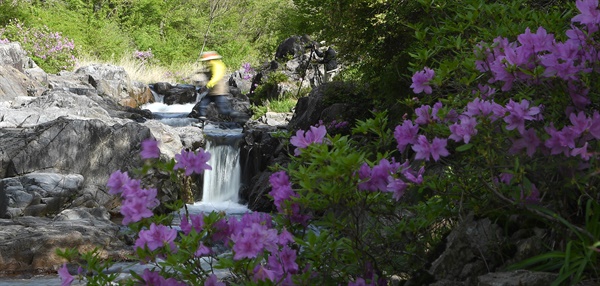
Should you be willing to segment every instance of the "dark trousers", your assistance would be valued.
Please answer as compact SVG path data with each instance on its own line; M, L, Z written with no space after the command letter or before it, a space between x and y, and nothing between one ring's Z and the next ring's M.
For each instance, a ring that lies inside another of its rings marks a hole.
M213 96L211 95L205 95L200 102L198 112L199 116L206 116L206 112L208 107L211 102L215 103L220 114L225 115L225 116L230 115L231 111L231 108L230 103L226 96L222 95Z

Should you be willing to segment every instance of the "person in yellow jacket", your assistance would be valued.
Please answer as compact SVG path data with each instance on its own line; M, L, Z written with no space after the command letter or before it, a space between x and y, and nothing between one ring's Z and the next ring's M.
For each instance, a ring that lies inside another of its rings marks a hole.
M209 68L210 78L206 85L209 90L208 94L201 99L198 110L199 119L206 120L206 114L208 106L211 102L215 103L220 114L228 116L233 114L230 103L226 96L230 92L225 78L224 77L227 68L221 59L222 57L217 52L211 51L202 53L201 57L201 61L206 62Z

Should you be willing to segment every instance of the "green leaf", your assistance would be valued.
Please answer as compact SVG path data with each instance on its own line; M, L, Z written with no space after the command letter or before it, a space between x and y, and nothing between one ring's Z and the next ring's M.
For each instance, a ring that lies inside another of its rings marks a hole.
M458 152L463 152L468 150L472 148L473 146L473 145L469 143L470 144L465 144L457 147L455 150Z

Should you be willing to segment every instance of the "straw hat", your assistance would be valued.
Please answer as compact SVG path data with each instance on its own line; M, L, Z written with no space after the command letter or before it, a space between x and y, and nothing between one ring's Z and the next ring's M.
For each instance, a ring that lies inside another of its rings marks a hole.
M201 55L201 61L204 61L218 59L222 58L217 52L213 51L206 51L208 52L203 52Z

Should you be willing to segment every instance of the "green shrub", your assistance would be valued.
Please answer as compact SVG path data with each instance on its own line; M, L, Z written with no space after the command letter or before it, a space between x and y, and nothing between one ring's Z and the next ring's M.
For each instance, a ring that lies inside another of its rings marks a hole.
M15 42L19 42L29 57L33 59L40 68L49 73L56 73L63 70L68 70L72 69L75 63L77 54L74 42L66 37L63 37L61 33L52 31L46 26L41 28L29 27L16 19L9 22L9 24L0 30L0 38L6 38L11 41Z
M276 100L280 99L281 95L279 95L279 84L286 82L289 80L288 76L281 72L275 71L263 76L263 82L256 88L254 92L251 96L251 101L257 104L265 101Z

